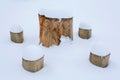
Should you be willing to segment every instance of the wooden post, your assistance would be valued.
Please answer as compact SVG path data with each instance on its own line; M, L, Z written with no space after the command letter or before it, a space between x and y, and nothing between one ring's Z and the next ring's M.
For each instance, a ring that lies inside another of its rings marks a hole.
M29 45L28 47L24 48L24 53L22 57L22 65L25 70L32 72L36 72L40 70L44 67L44 51L43 53L44 49L43 51L42 47L34 45Z

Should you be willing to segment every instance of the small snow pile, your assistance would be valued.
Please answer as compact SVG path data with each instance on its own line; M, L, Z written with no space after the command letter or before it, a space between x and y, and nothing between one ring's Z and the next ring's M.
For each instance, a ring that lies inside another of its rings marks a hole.
M93 44L90 50L91 53L101 56L106 56L107 55L111 53L102 45L100 44Z
M24 49L23 58L23 59L32 61L37 60L43 57L44 56L44 52L42 46L31 45L29 46Z
M19 33L23 31L23 28L22 27L18 25L19 26L14 26L10 28L10 32L17 33Z
M91 26L86 23L80 23L80 28L85 29L91 29Z
M58 19L65 18L71 18L73 16L73 12L71 11L66 10L68 11L64 10L60 10L52 9L47 10L49 9L40 9L39 14L41 15L45 15L46 17L55 18L60 18Z
M60 40L62 41L60 42L66 43L67 42L71 42L71 39L69 37L61 36Z

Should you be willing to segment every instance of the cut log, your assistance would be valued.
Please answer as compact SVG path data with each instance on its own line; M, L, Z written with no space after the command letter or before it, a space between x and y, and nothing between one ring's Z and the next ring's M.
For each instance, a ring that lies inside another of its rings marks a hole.
M60 35L61 37L60 33L59 29L60 31L59 26L59 19L55 18L50 18L46 17L43 15L39 15L40 23L40 44L41 42L43 46L49 47L53 45L54 44L55 45L59 45L60 41Z
M12 41L16 43L23 43L23 39L24 41L23 36L23 32L17 33L10 32L11 40Z
M40 70L44 67L44 53L42 48L40 48L40 46L31 45L29 46L26 48L25 47L24 53L22 57L22 65L25 70L32 72L36 72Z
M95 65L100 67L104 67L103 68L108 66L110 54L109 54L105 56L103 56L97 55L91 52L90 55L90 62Z
M85 29L79 28L79 30L78 34L80 38L87 39L91 38L92 30L90 29Z
M31 72L36 72L43 68L44 64L44 57L43 57L39 59L34 61L24 60L26 59L22 58L22 64L24 69Z
M11 41L15 42L16 43L23 43L23 39L24 41L23 36L23 30L21 26L14 26L10 28L10 33Z
M98 47L98 45L96 46L94 45L91 49L89 59L91 63L97 66L102 67L103 67L103 68L108 66L109 62L110 54L111 53L106 50L104 50L106 49L101 46Z
M91 26L85 23L81 23L80 26L78 34L80 38L87 39L91 38L92 32Z

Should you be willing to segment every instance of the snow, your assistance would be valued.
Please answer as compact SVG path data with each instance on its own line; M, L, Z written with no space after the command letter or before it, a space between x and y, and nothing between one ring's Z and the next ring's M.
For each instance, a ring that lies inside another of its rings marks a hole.
M120 43L120 9L119 11L120 5L120 0L0 0L0 54L0 80L19 80L17 79L24 80L99 80L97 79L104 80L120 80ZM63 39L59 46L53 46L49 48L45 48L45 56L44 60L45 64L43 69L35 73L31 73L25 70L22 66L22 57L24 53L24 49L28 46L33 44L34 45L42 47L39 45L39 30L38 11L42 9L62 9L66 11L69 10L73 11L73 30L74 40L67 39L63 37L62 36ZM108 67L105 68L101 68L97 67L90 63L89 58L90 50L91 46L91 42L95 42L95 43L99 40L106 44L105 45L106 49L108 49L111 53ZM21 25L21 26L24 30L24 43L20 44L16 44L10 41L9 27L14 24ZM79 38L78 34L79 26L80 22L84 22L91 25L92 27L92 37L88 40L84 40L80 38Z
M70 42L71 40L69 37L61 36L60 40L62 40L60 41L64 43L65 42Z
M86 23L80 23L80 28L85 29L91 29L91 26Z
M105 56L111 53L105 48L105 47L101 45L96 43L97 44L92 45L90 52L92 52L92 53L97 55L100 56Z
M46 17L55 18L60 18L58 19L65 18L69 18L73 17L73 12L68 10L64 11L66 10L62 10L58 9L59 10L55 9L40 9L39 14L41 15L45 15Z
M17 33L19 33L23 31L22 27L18 25L19 26L14 26L10 27L10 32Z
M31 61L34 61L39 59L43 57L44 56L44 52L40 46L30 45L28 46L24 49L23 58L23 59Z

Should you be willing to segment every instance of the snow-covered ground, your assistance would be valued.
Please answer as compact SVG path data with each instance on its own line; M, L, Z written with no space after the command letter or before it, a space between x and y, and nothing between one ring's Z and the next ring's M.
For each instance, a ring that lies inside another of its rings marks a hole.
M120 45L120 30L119 32L120 26L120 4L120 0L0 0L0 54L0 80L54 80L100 80L98 79L105 80L119 80L120 78L119 73L120 75L120 49L119 51ZM62 36L62 41L60 45L58 46L53 46L49 48L45 48L45 65L43 69L35 73L31 73L23 69L22 64L22 56L24 52L22 51L29 45L38 45L39 41L39 30L38 13L42 8L42 10L51 9L58 10L69 11L73 12L74 22L73 28L74 36L74 40L72 41L67 38L63 37ZM93 43L103 43L111 53L109 66L107 68L103 68L97 67L93 65L89 62L89 54L90 48ZM22 44L18 44L11 42L10 37L9 28L15 25L19 25L23 28L24 34L24 43ZM87 40L82 39L78 37L78 31L79 25L82 21L92 26L92 28L93 34L91 39Z

